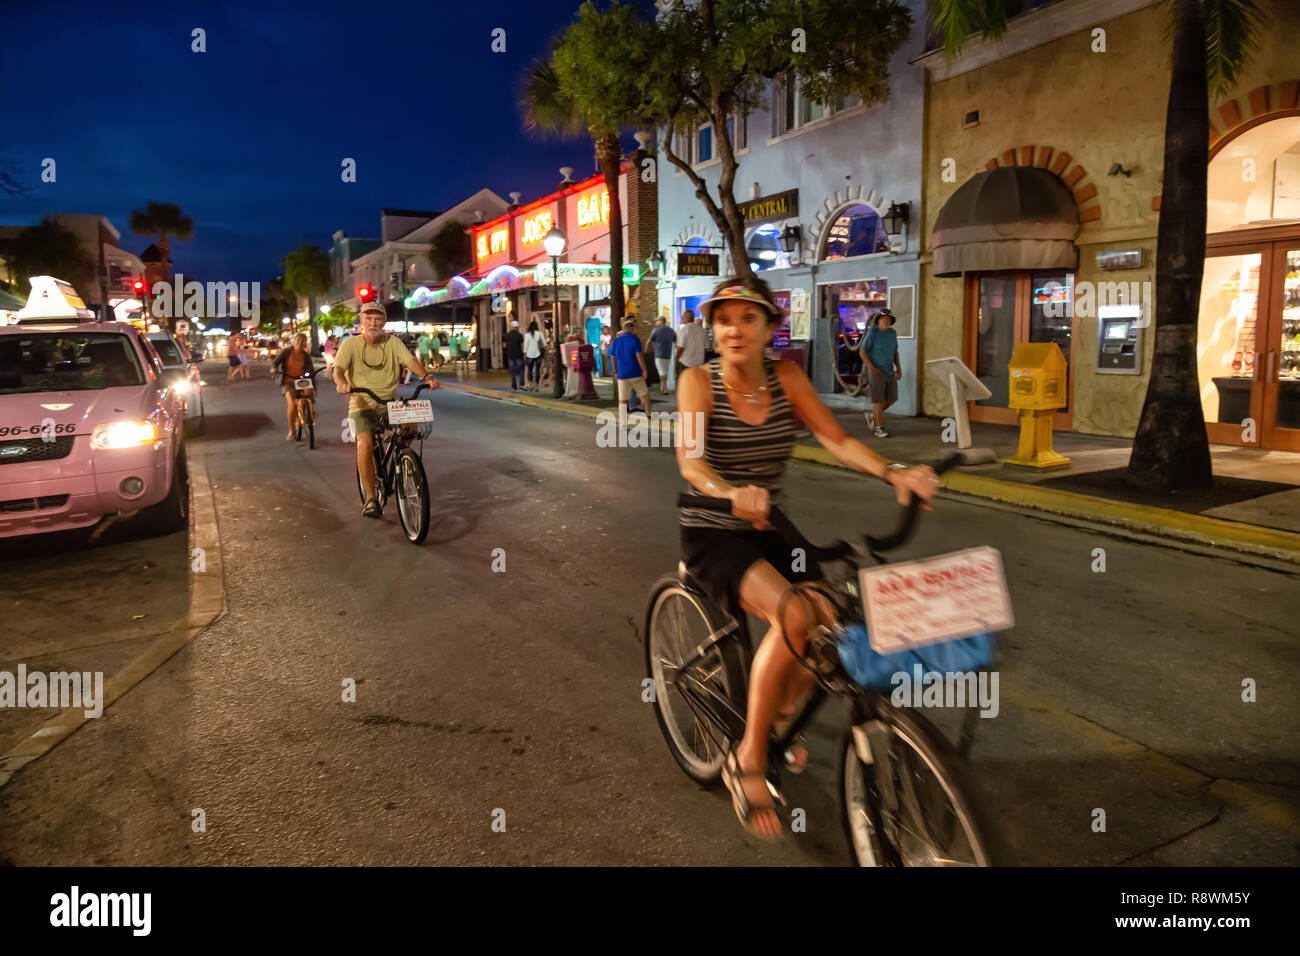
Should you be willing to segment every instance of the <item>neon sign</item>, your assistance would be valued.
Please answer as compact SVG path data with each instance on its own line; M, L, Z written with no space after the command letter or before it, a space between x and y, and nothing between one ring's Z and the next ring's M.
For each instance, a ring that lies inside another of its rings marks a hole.
M593 194L577 199L577 216L579 227L584 228L594 225L607 223L609 214L609 196L607 188Z
M507 250L509 233L507 225L488 233L478 236L476 244L476 253L477 259L481 260Z
M526 245L542 241L553 226L552 211L546 210L524 219L522 223L521 242Z

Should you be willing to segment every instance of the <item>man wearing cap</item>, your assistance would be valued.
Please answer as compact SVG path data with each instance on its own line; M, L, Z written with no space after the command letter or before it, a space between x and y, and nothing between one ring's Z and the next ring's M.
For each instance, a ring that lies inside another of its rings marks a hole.
M385 401L395 400L401 367L406 366L432 389L437 389L439 384L421 362L414 357L398 337L386 334L383 329L387 318L383 307L375 303L362 305L359 320L363 334L348 338L338 349L333 368L333 375L338 393L347 394L354 388L366 388ZM349 416L357 442L357 464L366 498L362 514L377 519L382 513L375 496L375 471L373 453L373 432L385 409L365 394L350 394L349 399Z
M883 413L898 399L898 381L902 375L901 361L897 345L897 334L892 327L894 318L890 309L883 309L872 318L872 326L864 338L859 351L864 363L864 370L870 371L870 397L873 408L864 414L869 427L874 428L874 435L879 438L889 437L883 425Z
M617 396L621 411L634 389L638 395L646 415L650 415L650 399L646 378L647 372L642 344L635 332L636 321L628 318L623 324L623 332L614 339L609 348L609 352L617 385Z

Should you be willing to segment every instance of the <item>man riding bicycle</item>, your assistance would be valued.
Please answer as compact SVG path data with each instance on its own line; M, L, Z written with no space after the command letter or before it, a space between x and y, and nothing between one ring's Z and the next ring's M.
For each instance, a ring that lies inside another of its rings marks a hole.
M295 427L298 418L297 395L294 380L315 370L311 355L307 345L307 336L303 333L297 333L293 338L291 348L281 350L272 363L271 376L279 375L281 387L286 400L286 410L288 426L287 440L292 441L295 436ZM313 419L315 414L313 407Z
M333 368L333 375L338 393L347 394L354 388L366 388L387 402L396 398L400 369L404 365L426 383L431 391L440 387L423 363L413 356L399 338L383 332L387 318L383 307L374 302L362 306L359 318L362 334L348 339L338 349ZM349 416L357 442L357 464L366 497L363 513L365 517L379 518L382 512L375 495L374 430L383 425L386 409L364 394L350 394L349 399Z

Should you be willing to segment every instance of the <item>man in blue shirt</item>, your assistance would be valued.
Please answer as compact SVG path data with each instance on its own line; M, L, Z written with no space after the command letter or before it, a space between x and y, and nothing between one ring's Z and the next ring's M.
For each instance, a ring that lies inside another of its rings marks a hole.
M898 400L898 382L902 375L901 362L897 347L897 335L892 326L894 319L889 309L884 309L873 318L873 326L865 337L859 351L865 365L870 371L870 391L872 410L866 413L867 421L878 438L889 437L883 426L883 412Z
M623 332L614 339L610 346L609 351L617 384L617 394L621 411L634 389L637 393L648 417L650 412L649 390L646 381L647 371L641 342L634 332L636 324L635 319L626 319L623 324Z
M669 380L672 370L672 360L676 338L676 333L667 323L667 319L660 317L650 336L650 341L654 348L655 362L659 376L661 387L661 393L666 396L669 390Z

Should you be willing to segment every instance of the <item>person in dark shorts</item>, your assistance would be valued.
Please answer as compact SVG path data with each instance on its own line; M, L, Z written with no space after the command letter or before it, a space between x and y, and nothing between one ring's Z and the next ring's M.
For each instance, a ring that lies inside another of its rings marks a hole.
M870 398L873 408L865 413L868 425L873 428L875 437L882 438L889 436L883 425L883 413L898 400L898 382L902 375L901 360L898 352L896 332L892 328L894 318L889 309L883 309L872 318L872 327L864 338L859 353L870 376Z
M767 359L764 353L783 317L765 281L752 277L725 280L701 306L704 321L711 326L718 355L703 366L682 370L677 389L683 439L677 445L678 466L691 494L731 499L731 515L684 506L680 511L682 556L687 569L722 606L760 616L770 625L755 654L751 676L745 737L726 755L722 774L742 824L752 835L771 841L782 832L766 780L768 734L774 722L790 720L800 699L816 681L790 652L806 653L810 629L833 621L833 611L822 595L792 588L792 584L821 578L819 567L793 552L766 522L770 509L783 504L782 479L795 441L798 417L840 463L893 484L900 505L916 494L928 501L937 489L937 478L931 468L893 465L844 431L795 362ZM806 747L792 747L786 758L792 769L801 769L807 758Z

